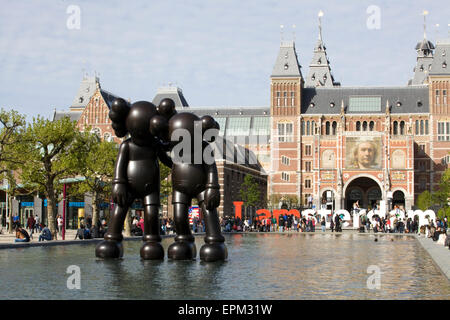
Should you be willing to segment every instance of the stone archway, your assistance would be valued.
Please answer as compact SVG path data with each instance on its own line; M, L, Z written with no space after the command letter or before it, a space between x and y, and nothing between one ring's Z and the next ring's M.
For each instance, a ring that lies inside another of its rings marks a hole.
M405 193L401 190L397 190L393 192L393 197L392 202L393 200L392 206L398 205L400 207L405 208Z
M355 201L359 200L360 208L373 208L382 198L382 190L380 185L378 181L371 177L367 176L358 176L348 182L347 183L344 189L345 200L344 205L346 210L351 211Z

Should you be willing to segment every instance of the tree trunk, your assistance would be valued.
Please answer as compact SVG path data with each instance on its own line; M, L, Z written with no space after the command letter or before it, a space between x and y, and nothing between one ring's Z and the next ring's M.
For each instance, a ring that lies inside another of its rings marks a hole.
M125 236L131 236L131 227L132 223L131 214L131 210L128 210L125 220Z
M97 208L98 200L98 194L99 193L95 192L93 194L92 212L92 225L95 226L97 225L97 222L99 218L98 211L98 206Z
M47 187L47 216L48 226L52 234L53 239L57 239L56 217L56 198L54 194L54 192L53 185L51 185Z
M9 205L8 203L9 209L8 207L9 213L9 221L8 230L11 235L13 232L12 228L13 220L12 200L12 198L14 197L10 196L8 198Z

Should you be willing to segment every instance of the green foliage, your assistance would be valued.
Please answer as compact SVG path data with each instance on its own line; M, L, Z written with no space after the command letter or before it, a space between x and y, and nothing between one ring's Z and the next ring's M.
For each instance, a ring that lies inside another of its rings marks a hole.
M9 172L16 169L19 164L23 163L24 159L22 155L16 152L15 146L21 141L23 140L23 132L25 128L25 117L14 110L8 111L1 109L0 112L0 173Z
M442 174L438 189L433 193L433 200L442 207L446 208L449 207L450 197L450 169L448 169Z
M416 200L416 205L420 210L424 211L429 209L433 204L432 198L432 194L427 190L426 190L419 195Z
M80 167L78 174L86 179L72 188L71 187L73 193L81 195L87 192L96 193L100 195L105 195L101 198L105 198L109 197L111 190L111 182L114 172L114 166L117 155L117 144L113 142L109 142L100 140L97 135L85 133L86 146L88 151L83 162L84 166Z
M160 192L161 204L163 205L167 205L168 203L168 198L169 196L172 192L172 185L171 180L169 176L171 171L171 169L167 167L159 161L160 175Z
M444 208L439 209L437 215L438 217L443 219L443 218L447 217L448 220L450 220L450 207L448 206L446 207L442 207Z
M114 166L118 150L116 143L112 142L102 141L96 134L88 133L88 129L84 134L83 140L86 142L86 147L88 151L83 162L84 165L80 167L78 174L84 178L82 182L70 185L70 194L82 196L86 193L93 195L93 218L94 224L98 219L98 211L102 202L108 201L111 195L111 191L112 187L111 183L114 172Z
M260 201L260 192L258 183L255 181L253 177L247 174L246 173L244 180L244 181L241 186L240 193L241 199L244 203L245 206L253 207L257 205Z

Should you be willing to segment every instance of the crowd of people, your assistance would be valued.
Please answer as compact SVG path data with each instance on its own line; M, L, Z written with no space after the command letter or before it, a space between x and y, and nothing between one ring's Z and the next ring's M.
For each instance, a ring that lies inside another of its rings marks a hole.
M278 219L274 216L267 218L253 218L249 217L245 219L241 219L238 217L229 217L221 219L222 231L227 232L287 232L291 231L300 232L315 232L317 228L324 232L326 231L326 222L325 217L318 218L311 216L300 218L294 215L285 214L278 217ZM342 217L336 215L334 220L331 220L330 225L330 230L338 232L342 231L343 222Z

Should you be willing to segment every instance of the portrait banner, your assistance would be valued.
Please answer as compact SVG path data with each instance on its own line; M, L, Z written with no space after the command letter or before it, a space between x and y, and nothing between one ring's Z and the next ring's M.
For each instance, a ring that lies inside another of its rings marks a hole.
M380 137L346 137L346 148L345 155L346 153L345 165L346 169L370 170L373 169L381 169L381 145L382 145Z

